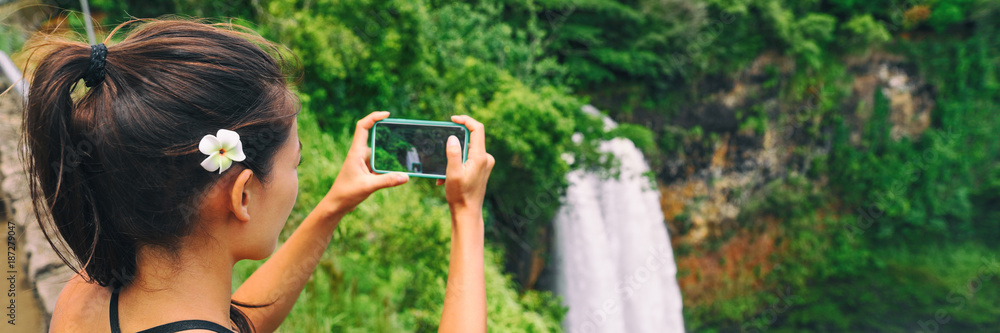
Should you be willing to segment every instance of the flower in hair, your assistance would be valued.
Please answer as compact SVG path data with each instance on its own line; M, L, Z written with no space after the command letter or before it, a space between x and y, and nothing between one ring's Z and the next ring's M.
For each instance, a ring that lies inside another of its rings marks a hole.
M220 174L229 168L233 161L242 162L246 157L243 151L242 144L240 140L239 134L234 131L223 129L219 129L217 135L205 135L202 139L199 145L199 150L209 156L200 164L205 170L212 172L218 169Z

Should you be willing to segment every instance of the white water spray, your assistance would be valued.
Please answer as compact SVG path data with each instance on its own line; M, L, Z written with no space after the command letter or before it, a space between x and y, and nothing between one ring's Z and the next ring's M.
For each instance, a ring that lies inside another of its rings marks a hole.
M569 310L563 324L567 332L616 332L639 333L684 332L681 294L676 279L676 267L659 200L659 191L652 186L647 175L649 168L640 150L630 140L618 138L601 143L600 150L614 154L620 163L619 179L601 179L600 175L576 170L567 175L570 184L567 190L565 204L558 211L554 221L557 273L556 292L562 296ZM601 115L590 105L583 108L586 113ZM617 126L612 120L604 118L606 127Z

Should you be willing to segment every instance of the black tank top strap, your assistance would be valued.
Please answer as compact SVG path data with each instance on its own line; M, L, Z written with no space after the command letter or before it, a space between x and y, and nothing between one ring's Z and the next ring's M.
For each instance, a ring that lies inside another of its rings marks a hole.
M191 330L200 329L207 330L219 333L232 333L232 330L213 322L204 320L185 320L165 324L141 331L140 333L170 333ZM118 308L118 295L121 287L116 287L112 292L110 308L110 322L112 333L122 333L120 328Z
M165 324L141 331L140 333L171 333L190 330L200 329L207 330L219 333L232 333L233 331L222 326L216 323L204 320L184 320Z
M109 318L110 316L111 333L121 333L118 315L119 315L118 306L118 299L120 287L116 286L113 291L111 296L110 305L110 311Z

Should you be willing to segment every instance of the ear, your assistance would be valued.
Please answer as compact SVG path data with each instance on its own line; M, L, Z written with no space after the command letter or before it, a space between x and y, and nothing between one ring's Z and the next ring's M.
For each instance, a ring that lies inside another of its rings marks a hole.
M231 195L231 200L232 210L237 219L244 222L248 222L250 218L248 210L249 202L251 198L251 194L248 187L253 172L249 169L244 169L237 177L233 185Z

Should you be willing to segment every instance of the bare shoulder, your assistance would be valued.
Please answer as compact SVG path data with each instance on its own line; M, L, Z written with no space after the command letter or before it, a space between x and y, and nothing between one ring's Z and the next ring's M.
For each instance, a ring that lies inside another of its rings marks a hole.
M110 291L106 288L96 284L87 283L80 275L75 275L67 283L59 294L50 324L50 332L94 332L110 330L109 317Z

